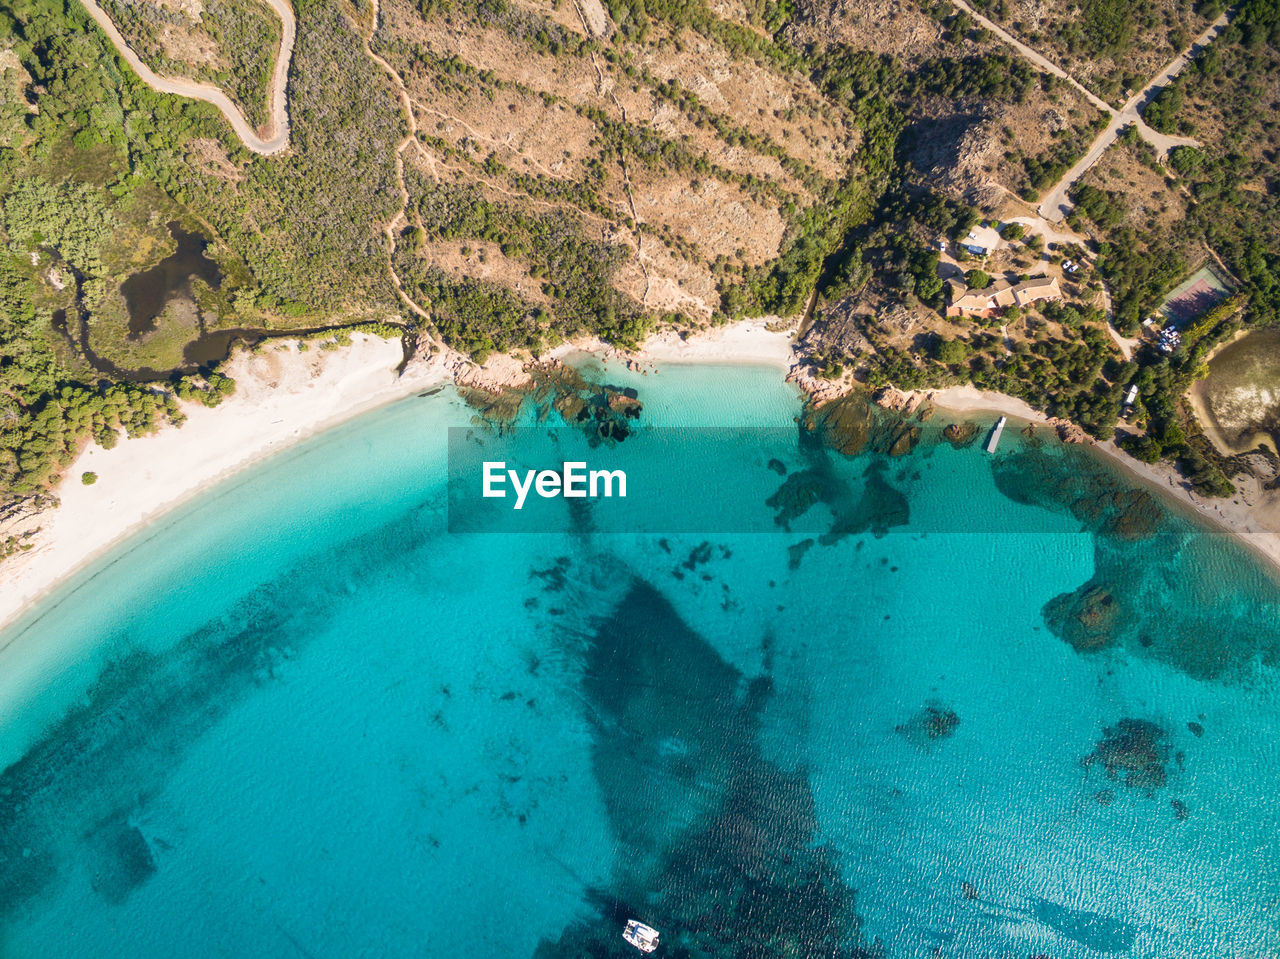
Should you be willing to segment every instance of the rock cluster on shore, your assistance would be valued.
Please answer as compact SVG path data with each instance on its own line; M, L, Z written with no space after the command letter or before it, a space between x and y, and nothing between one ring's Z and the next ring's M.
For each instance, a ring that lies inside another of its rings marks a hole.
M555 359L546 361L534 360L521 365L518 375L506 369L496 381L475 375L455 381L459 396L472 407L483 421L498 428L506 428L513 424L527 402L533 403L539 422L553 410L569 425L582 427L593 441L622 441L630 432L630 423L640 417L643 407L635 389L591 382L578 370Z

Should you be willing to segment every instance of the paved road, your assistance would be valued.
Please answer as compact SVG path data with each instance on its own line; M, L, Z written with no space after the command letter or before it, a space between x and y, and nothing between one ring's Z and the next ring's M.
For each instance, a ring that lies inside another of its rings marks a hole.
M286 86L296 28L294 13L286 0L265 0L282 20L281 42L273 71L269 93L269 122L260 130L255 130L222 89L211 84L159 75L148 67L129 46L111 19L94 0L81 0L87 11L106 34L120 54L146 84L159 92L183 96L210 103L221 111L245 146L255 153L270 155L286 149L289 144L289 124L286 95Z

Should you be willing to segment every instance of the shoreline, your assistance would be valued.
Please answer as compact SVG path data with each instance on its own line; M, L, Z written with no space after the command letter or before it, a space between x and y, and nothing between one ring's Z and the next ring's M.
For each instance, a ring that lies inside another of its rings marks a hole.
M0 536L35 530L31 549L0 561L0 631L11 626L75 574L142 529L213 486L291 446L350 419L423 390L449 383L495 389L521 385L528 377L523 360L498 355L481 367L449 350L410 363L400 376L395 371L402 358L400 342L356 333L351 345L336 351L298 350L296 341L278 341L266 352L239 351L224 368L237 382L237 392L215 409L184 402L187 421L182 427L165 426L154 435L123 441L110 451L91 443L82 451L54 491L60 505L0 524ZM790 332L776 330L767 319L728 324L685 338L669 331L649 338L638 351L625 351L594 340L561 345L549 355L554 360L585 352L641 372L653 371L660 364L736 364L774 367L815 399L830 398L829 385L806 380L796 363ZM1097 454L1207 527L1230 534L1280 580L1280 494L1249 488L1230 501L1207 501L1195 495L1171 466L1139 463L1110 442L1087 442ZM1019 399L966 386L904 393L893 391L891 405L928 403L955 416L987 411L1043 426L1057 423ZM86 470L99 474L97 482L87 487L79 479Z
M1189 519L1209 529L1229 536L1244 548L1280 583L1280 491L1267 491L1252 477L1243 484L1246 488L1230 499L1208 499L1197 495L1171 465L1165 463L1147 464L1135 459L1117 446L1114 440L1099 442L1091 439L1081 444L1179 510ZM1042 426L1051 426L1056 422L1020 399L967 385L936 390L924 390L899 395L919 404L930 403L942 412L962 415L981 412L995 413Z
M122 440L110 451L91 442L66 469L54 492L58 505L0 522L0 538L32 532L30 549L0 560L0 632L10 627L72 577L135 534L212 487L271 456L341 423L429 388L449 383L495 389L521 385L529 379L522 360L499 354L481 367L449 349L409 363L401 375L395 372L404 358L400 341L356 333L350 345L335 351L299 350L295 340L276 340L261 353L240 349L222 369L237 382L237 391L213 410L191 401L180 404L188 420L180 427L166 425L153 435ZM732 363L768 365L786 372L793 363L789 333L766 330L765 319L720 326L686 340L671 332L654 335L634 354L594 340L562 345L549 354L554 360L579 351L650 367L656 363ZM97 481L87 487L79 479L84 471L97 473Z
M180 404L188 419L180 428L168 424L149 436L122 440L110 451L91 442L68 468L53 492L59 505L0 524L0 536L32 531L32 548L0 561L0 631L9 628L70 578L139 531L217 484L277 453L356 416L449 380L451 372L443 362L421 364L397 378L395 368L402 358L400 342L355 333L351 345L338 351L298 350L295 340L280 340L266 353L238 352L223 368L237 383L237 391L212 410L192 401ZM96 483L84 486L80 475L88 470L97 474Z

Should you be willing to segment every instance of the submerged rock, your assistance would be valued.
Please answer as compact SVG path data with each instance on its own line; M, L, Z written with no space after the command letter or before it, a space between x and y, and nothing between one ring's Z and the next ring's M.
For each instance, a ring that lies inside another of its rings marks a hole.
M1042 612L1047 625L1058 636L1070 644L1077 652L1091 653L1113 646L1117 641L1116 631L1121 617L1121 608L1111 590L1101 585L1088 583L1073 592L1059 595L1046 604Z
M1003 457L993 465L996 484L1001 491L1015 501L1060 511L1064 508L1088 529L1117 540L1130 541L1146 539L1157 532L1164 518L1163 510L1153 495L1122 480L1081 451L1058 448L1023 450Z
M1102 532L1122 540L1131 541L1147 539L1155 534L1162 519L1160 506L1148 491L1136 489L1117 491L1108 498L1106 518L1102 526Z
M524 399L523 392L516 390L504 390L496 391L477 387L457 386L456 390L461 399L477 413L478 421L502 430L512 424L519 412Z
M807 470L790 474L774 494L764 501L766 505L775 511L774 523L786 529L792 521L802 516L818 502L832 502L838 491L838 485L834 477L815 470Z
M977 439L979 432L978 425L970 420L965 422L949 424L943 431L943 436L954 448L959 449L967 448Z
M866 398L858 394L850 394L806 410L801 423L806 429L817 433L825 444L848 456L854 456L862 452L868 445L873 425L873 404Z
M643 406L635 389L591 382L577 369L557 362L547 363L532 362L524 366L528 381L499 389L470 385L458 385L459 396L474 409L485 424L502 429L510 426L528 402L533 404L540 422L553 410L567 425L580 427L593 442L620 442L630 434L630 423L641 416Z
M801 561L803 557L811 547L815 545L815 540L810 537L788 547L788 569L793 570L798 569Z
M1105 728L1103 738L1099 740L1093 752L1082 758L1083 765L1087 768L1096 764L1102 766L1108 778L1123 780L1125 787L1142 789L1150 792L1167 784L1167 772L1165 766L1171 756L1167 735L1163 728L1150 721L1132 718L1122 718L1115 726Z
M921 434L919 427L903 423L897 428L888 433L882 440L883 450L877 448L877 452L883 451L892 457L899 457L910 453L919 442Z
M124 902L134 890L156 872L156 865L150 849L140 830L129 821L127 815L122 811L115 814L99 825L88 837L88 845L93 859L94 871L93 890L110 904L118 905Z
M933 743L948 738L953 735L960 722L958 714L949 707L937 702L929 702L906 722L895 727L895 731L913 745L927 750Z

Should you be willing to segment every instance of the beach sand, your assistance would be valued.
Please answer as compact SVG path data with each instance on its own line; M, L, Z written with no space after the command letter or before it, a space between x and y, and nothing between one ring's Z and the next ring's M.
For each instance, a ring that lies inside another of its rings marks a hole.
M596 339L577 340L558 347L550 353L550 359L561 360L574 354L585 353L595 354L605 360L622 362L638 370L651 370L654 365L664 363L727 364L772 366L784 371L791 371L796 363L791 332L778 329L773 317L762 317L708 328L687 337L667 331L650 336L638 351L623 350Z
M166 427L152 436L122 441L111 451L92 444L83 451L55 491L60 506L0 525L0 538L33 529L32 548L0 562L0 627L6 626L68 576L146 524L244 467L353 416L449 380L500 387L521 381L523 365L509 357L496 357L481 369L449 350L409 364L403 376L395 373L402 357L400 342L358 334L350 346L336 351L298 350L296 343L279 341L261 353L239 352L224 368L237 382L237 392L216 409L184 403L187 421L181 428ZM584 350L644 370L657 363L729 363L767 365L796 373L790 333L771 330L767 319L729 324L686 339L670 332L650 338L638 352L624 352L597 341L572 343L554 351L555 358ZM1280 572L1280 492L1247 489L1232 500L1204 500L1193 493L1170 466L1140 464L1108 442L1094 448L1208 523L1234 535ZM1022 400L965 386L920 393L936 407L958 414L988 410L1037 424L1048 420ZM80 482L86 470L98 474L91 487Z
M0 561L0 628L9 623L66 577L142 526L246 466L355 415L449 379L444 363L424 364L397 378L396 369L403 356L400 342L357 334L348 348L299 352L293 341L277 341L260 353L240 352L224 368L237 382L237 392L215 409L184 402L187 421L181 428L165 427L153 435L120 441L111 451L91 443L69 468L55 491L59 506L0 526L0 538L34 529L33 548ZM86 470L98 474L94 485L85 486L80 478Z

